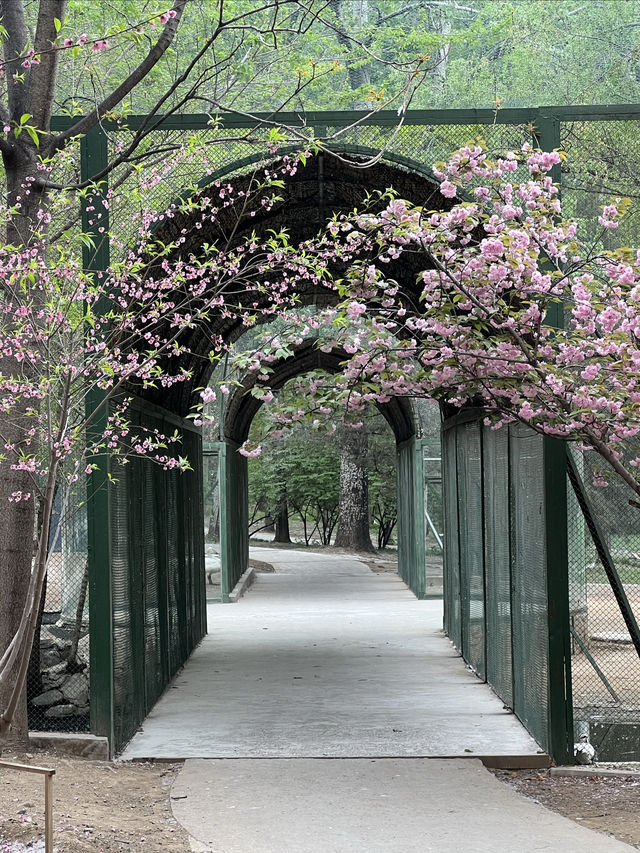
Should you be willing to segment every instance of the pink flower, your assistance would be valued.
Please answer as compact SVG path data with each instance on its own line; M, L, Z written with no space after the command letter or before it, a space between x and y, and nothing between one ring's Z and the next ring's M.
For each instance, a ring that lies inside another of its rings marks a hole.
M440 191L443 196L447 198L452 198L456 196L457 190L456 186L452 182L448 180L444 180L440 185Z
M261 453L262 448L260 444L252 450L247 450L244 446L240 448L238 452L242 455L247 458L254 458L258 457Z
M482 239L480 246L481 255L487 260L492 261L502 256L504 252L504 245L500 239L493 238Z

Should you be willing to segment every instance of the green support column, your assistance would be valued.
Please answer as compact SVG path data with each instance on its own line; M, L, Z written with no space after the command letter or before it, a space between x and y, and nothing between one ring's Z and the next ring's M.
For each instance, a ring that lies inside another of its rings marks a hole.
M549 646L548 678L549 688L549 754L559 764L573 763L573 702L572 698L568 539L567 505L566 444L556 439L544 438L545 511L547 592ZM536 140L539 147L547 152L561 147L560 119L549 111L539 110L536 124ZM564 306L560 301L550 306L545 322L556 328L564 328ZM551 176L556 184L561 185L561 172L559 164L552 169Z
M549 754L557 764L573 763L573 710L571 676L571 655L568 562L566 443L545 436L544 443L545 521L548 626L549 742Z
M90 725L92 733L108 737L111 749L113 745L113 650L111 568L110 540L109 460L106 454L96 459L97 468L88 477L87 492L90 646ZM94 245L83 248L83 261L85 269L97 273L109 267L108 211L104 210L98 223L94 211L87 211L87 201L82 201L82 227L84 232L93 235ZM81 177L83 181L100 173L108 164L107 136L101 127L95 127L81 140ZM87 396L86 405L87 416L91 416L89 435L101 435L106 427L108 414L103 395L99 388L92 388ZM100 234L99 227L104 229Z
M221 598L223 602L228 603L230 590L229 567L229 532L227 527L228 515L227 474L227 446L225 442L220 442L218 459L219 469L218 481L219 485L220 527L220 550L221 572Z

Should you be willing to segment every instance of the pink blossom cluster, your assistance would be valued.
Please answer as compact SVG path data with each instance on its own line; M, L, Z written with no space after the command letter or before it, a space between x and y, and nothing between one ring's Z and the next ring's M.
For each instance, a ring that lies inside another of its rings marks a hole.
M335 218L328 227L333 257L344 257L351 265L340 286L341 304L289 327L291 341L316 335L320 349L345 354L340 374L322 380L314 373L298 382L312 413L341 399L345 411L356 412L369 402L386 402L394 396L434 396L455 406L482 405L494 426L518 419L547 434L580 441L600 452L609 464L640 494L638 480L621 462L624 443L640 432L640 254L626 249L614 252L578 244L577 223L563 218L557 187L548 173L561 162L560 152L540 152L527 145L492 159L480 144L462 148L435 170L443 197L460 199L452 208L429 213L393 197L382 211ZM385 276L384 266L408 251L423 257L419 310L399 285ZM625 208L618 198L604 207L599 223L603 229L616 227ZM273 350L263 342L250 368L268 372ZM564 306L565 328L554 328L547 319L556 306ZM278 422L295 422L303 414L290 410ZM377 245L374 259L371 253L371 236ZM474 186L469 198L466 185Z

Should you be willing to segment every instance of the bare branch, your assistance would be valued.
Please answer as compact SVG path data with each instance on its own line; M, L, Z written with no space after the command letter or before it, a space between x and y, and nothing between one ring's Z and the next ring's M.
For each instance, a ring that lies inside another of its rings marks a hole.
M15 0L0 0L0 12L2 23L7 32L7 37L4 44L4 54L5 62L10 63L15 62L21 58L29 37L25 19L23 2ZM7 81L8 103L10 115L20 117L25 111L25 88L23 82L16 79L15 75L7 74Z
M34 46L35 55L41 60L31 67L27 86L26 103L27 107L26 111L32 115L32 121L38 128L45 129L49 128L53 100L56 86L59 51L52 49L57 35L55 20L64 22L67 0L41 0L39 9Z
M145 58L122 83L87 115L78 121L70 128L52 139L47 148L47 153L50 155L66 145L72 138L86 133L99 122L101 118L123 100L149 73L166 52L173 41L188 0L175 0L174 10L176 15L168 20L158 40L150 50Z

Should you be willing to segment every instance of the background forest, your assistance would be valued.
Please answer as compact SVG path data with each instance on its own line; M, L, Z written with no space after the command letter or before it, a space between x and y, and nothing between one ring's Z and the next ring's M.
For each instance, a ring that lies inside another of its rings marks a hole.
M413 98L413 108L452 108L513 107L547 104L627 103L637 101L640 76L640 10L634 0L416 0L330 0L320 16L302 36L283 34L277 46L246 33L240 57L233 52L239 33L229 31L215 50L223 59L225 48L235 61L220 64L214 77L182 109L193 112L222 108L243 110L273 110L297 77L306 83L313 73L319 78L286 103L288 109L347 109L378 104L398 88L404 68L419 55L429 55L432 68ZM109 49L111 74L101 62L62 62L59 112L92 103L126 67L132 67L147 48L147 38L140 34L138 43ZM174 43L159 68L154 87L136 87L125 103L125 109L144 114L155 102L154 94L174 81L183 57L194 54L206 35L216 4L213 0L190 0ZM132 0L105 0L99 3L70 0L66 25L70 31L112 32L137 23L145 15L164 7L160 2L139 3ZM257 4L240 1L226 5L244 13ZM174 104L192 87L192 79L173 93ZM211 57L204 57L200 63L203 71Z

